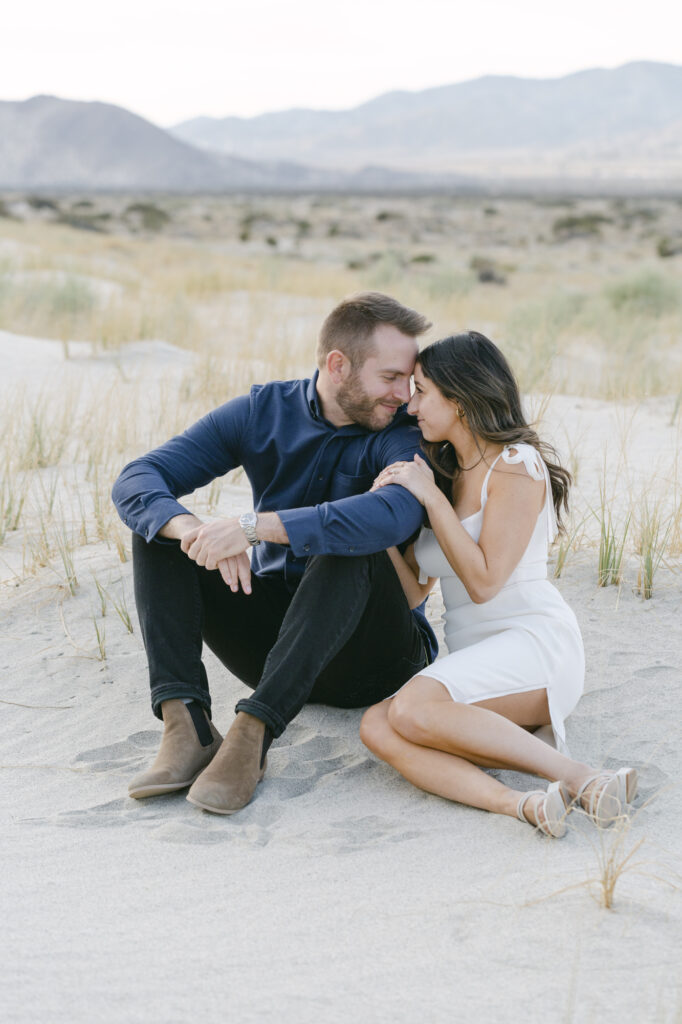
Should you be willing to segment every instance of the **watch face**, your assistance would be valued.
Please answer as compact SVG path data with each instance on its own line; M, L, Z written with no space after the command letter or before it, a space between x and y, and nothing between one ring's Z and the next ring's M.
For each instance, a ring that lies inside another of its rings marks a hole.
M250 544L254 546L260 544L260 539L257 537L256 530L258 515L254 512L242 514L239 518L239 523Z

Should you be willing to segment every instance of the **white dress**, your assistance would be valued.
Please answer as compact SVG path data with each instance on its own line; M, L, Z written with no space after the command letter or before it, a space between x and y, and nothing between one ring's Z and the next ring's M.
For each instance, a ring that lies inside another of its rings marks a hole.
M546 499L528 545L517 567L495 597L482 604L474 603L447 560L432 530L423 528L414 546L422 584L429 577L439 577L445 609L444 632L449 653L418 673L442 682L455 701L467 704L510 694L546 688L555 744L559 750L566 751L564 721L577 704L584 686L584 650L576 617L547 577L547 548L558 531L547 467L535 448L521 443L505 447L500 457L509 464L522 464L533 479L546 481ZM483 481L480 511L460 521L470 535L478 543L486 504L488 481L497 458Z

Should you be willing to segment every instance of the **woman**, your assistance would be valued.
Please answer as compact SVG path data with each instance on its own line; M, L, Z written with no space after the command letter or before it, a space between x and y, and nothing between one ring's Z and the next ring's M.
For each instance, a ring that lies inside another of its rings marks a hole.
M560 526L561 508L566 509L570 476L558 463L556 454L524 420L517 383L501 351L482 334L467 332L442 340L421 351L414 373L415 391L407 410L417 416L435 476L424 459L396 463L379 474L373 489L398 484L407 488L426 508L429 525L402 557L396 549L389 551L411 606L421 603L439 576L445 607L445 639L450 653L419 673L393 697L369 709L362 719L361 736L367 747L419 787L452 800L521 818L553 837L564 835L567 807L575 799L600 826L611 824L637 792L635 770L599 771L566 756L564 720L576 705L584 687L584 652L576 617L547 578L547 548ZM517 792L483 771L482 767L521 770L552 780L547 791ZM558 750L532 735L534 730L551 725Z

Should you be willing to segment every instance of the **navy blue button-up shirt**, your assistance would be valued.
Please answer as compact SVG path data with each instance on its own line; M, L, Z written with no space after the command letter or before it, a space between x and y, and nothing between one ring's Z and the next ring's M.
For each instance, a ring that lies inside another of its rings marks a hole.
M372 553L403 542L418 530L423 520L423 507L405 488L391 485L371 494L368 489L382 468L398 460L411 460L419 447L420 433L403 407L385 429L373 432L357 424L336 427L322 417L316 391L317 371L312 379L254 385L249 395L231 400L155 450L126 465L115 484L112 497L123 522L149 541L155 540L160 529L174 516L189 512L177 499L242 465L252 487L254 511L276 511L287 531L290 546L262 542L252 550L252 569L261 576L282 575L293 589L301 578L307 557L318 554L353 555ZM432 660L437 652L436 640L420 609L414 611Z

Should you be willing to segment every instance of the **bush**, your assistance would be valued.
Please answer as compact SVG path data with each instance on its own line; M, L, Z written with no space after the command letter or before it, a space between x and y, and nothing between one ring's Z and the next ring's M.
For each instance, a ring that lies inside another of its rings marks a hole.
M679 287L654 272L640 274L605 289L607 298L613 309L626 314L658 317L679 308L681 296Z
M490 259L483 257L474 256L470 261L470 269L476 274L478 282L483 283L506 284L506 278L501 269Z
M667 258L682 254L682 236L676 237L664 237L660 239L657 244L657 253L660 258Z
M170 217L165 211L154 205L149 203L136 203L128 206L125 210L123 215L124 219L132 219L140 222L143 229L150 231L156 231L160 230L170 221Z
M105 231L104 223L112 218L110 213L91 214L85 213L61 213L56 219L57 223L64 224L78 230L101 232Z
M577 215L568 215L555 220L552 227L554 235L558 240L568 240L574 238L599 236L601 225L612 222L612 218L598 213L585 213Z
M27 203L33 210L41 210L45 209L53 211L58 211L59 208L57 203L47 198L36 196L29 196L25 198Z

